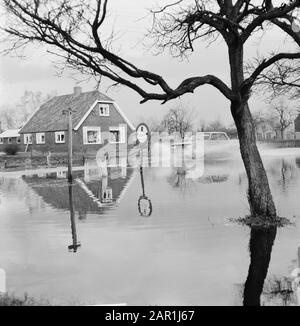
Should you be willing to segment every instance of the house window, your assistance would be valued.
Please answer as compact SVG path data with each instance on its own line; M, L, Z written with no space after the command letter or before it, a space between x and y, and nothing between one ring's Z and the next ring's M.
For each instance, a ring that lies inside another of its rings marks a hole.
M3 138L0 138L0 144L3 144Z
M8 138L8 144L12 144L12 138Z
M30 144L32 144L32 134L24 134L24 143L25 145Z
M83 140L84 144L88 145L89 144L101 144L101 131L100 127L83 127Z
M36 144L45 144L45 133L37 133L36 136Z
M21 143L21 139L19 135L17 138L17 143L20 144Z
M109 132L109 142L112 143L125 143L126 139L126 131L125 127L110 127Z
M65 143L65 132L63 131L58 131L60 132L55 132L55 142L58 143Z
M109 116L109 105L107 104L103 104L99 103L99 115L102 116Z

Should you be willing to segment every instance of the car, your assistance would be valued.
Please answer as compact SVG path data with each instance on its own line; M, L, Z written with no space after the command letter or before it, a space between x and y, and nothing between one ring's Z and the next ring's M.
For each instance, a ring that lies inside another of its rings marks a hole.
M173 147L184 148L184 157L198 158L205 157L205 160L213 160L229 158L233 155L238 152L238 142L230 139L228 135L224 132L213 131L211 132L197 133L189 137L185 137L183 141L178 140L172 144Z
M185 137L183 141L177 141L172 143L172 146L181 146L192 145L197 139L201 140L201 137L204 136L204 141L229 141L230 139L228 135L224 132L217 132L213 131L215 132L207 132L201 133L203 132L197 132L196 135L188 136L190 137Z
M207 141L226 141L230 140L229 136L224 132L204 132L204 140Z

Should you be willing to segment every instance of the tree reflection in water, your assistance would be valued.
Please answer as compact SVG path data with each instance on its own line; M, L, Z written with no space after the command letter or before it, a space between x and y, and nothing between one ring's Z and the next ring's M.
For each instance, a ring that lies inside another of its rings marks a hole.
M277 230L276 226L273 227L267 227L263 228L253 227L252 226L251 231L249 248L250 250L250 263L247 280L245 284L243 304L246 306L260 306L260 299L263 289L264 284L267 274L269 266L273 244L276 236Z
M294 281L292 277L285 277L287 276L279 277L273 276L267 279L266 278L270 262L272 250L277 231L277 226L267 227L263 228L253 227L251 229L250 244L250 265L246 282L244 288L244 293L243 302L244 306L274 305L283 306L297 305L297 290L293 284Z
M226 174L219 174L205 175L194 173L196 170L185 168L187 167L178 168L174 169L168 178L168 182L172 185L173 188L178 188L180 191L185 192L188 190L190 194L194 191L197 192L197 183L203 184L222 183L227 181L230 175Z

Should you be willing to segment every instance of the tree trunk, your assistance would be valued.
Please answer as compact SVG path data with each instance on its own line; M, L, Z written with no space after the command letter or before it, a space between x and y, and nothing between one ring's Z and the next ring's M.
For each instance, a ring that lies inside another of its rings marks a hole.
M232 91L236 94L236 99L231 102L231 112L237 128L240 145L240 151L245 167L248 179L248 199L250 207L251 216L255 217L259 217L263 219L273 219L276 215L276 211L269 186L268 179L258 150L256 144L255 128L248 104L248 100L250 96L250 90L241 88L244 81L244 73L243 44L234 38L229 41L229 56L231 75L231 83Z
M237 128L240 145L240 151L245 167L248 179L248 197L250 208L251 216L270 220L276 216L276 210L270 190L267 176L256 143L255 129L254 125L247 101L244 102L234 103L231 104L231 111Z

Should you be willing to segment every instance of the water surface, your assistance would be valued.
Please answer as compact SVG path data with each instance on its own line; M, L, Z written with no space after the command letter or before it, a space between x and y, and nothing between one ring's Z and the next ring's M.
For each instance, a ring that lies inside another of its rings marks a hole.
M242 289L247 279L250 261L249 242L251 237L257 245L266 243L263 235L253 233L248 227L229 222L230 218L242 217L249 213L246 191L247 181L243 166L239 157L206 160L203 177L195 170L184 171L179 168L130 168L114 167L106 169L88 166L76 169L74 184L69 187L64 169L0 174L0 265L7 273L7 290L21 295L26 292L35 297L46 297L57 303L79 302L100 304L121 303L134 304L223 305L242 304ZM266 283L269 279L289 277L293 269L299 265L297 254L300 243L299 229L300 205L300 151L296 149L272 149L262 153L279 215L290 218L296 225L278 229L274 243L270 240L265 248L270 251L271 258L267 265ZM262 296L262 304L272 304L266 297Z

